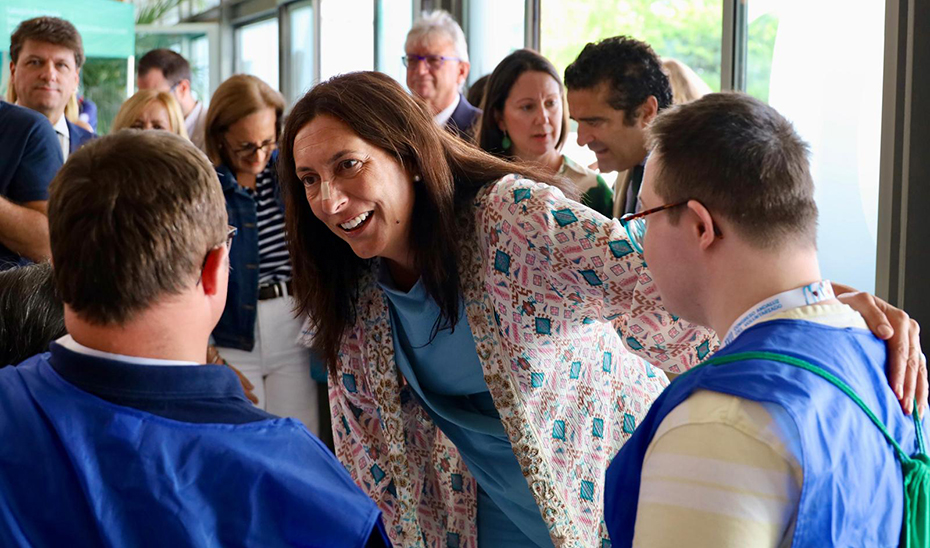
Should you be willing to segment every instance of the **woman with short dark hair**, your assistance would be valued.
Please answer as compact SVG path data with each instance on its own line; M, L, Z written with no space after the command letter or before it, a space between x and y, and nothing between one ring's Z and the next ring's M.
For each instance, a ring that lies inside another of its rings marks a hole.
M487 82L481 107L484 112L477 125L476 141L481 148L501 158L538 164L550 173L566 178L577 187L582 203L608 217L612 217L613 191L599 174L560 153L569 129L569 116L563 83L556 69L549 60L532 50L524 49L511 53L498 64Z
M239 230L230 254L231 269L225 310L212 335L218 352L213 355L218 361L226 360L241 371L253 385L260 407L273 414L297 418L316 434L320 430L316 385L309 375L309 351L297 343L301 325L292 315L291 264L285 240L284 204L279 192L276 169L277 145L283 117L284 101L280 94L258 78L250 75L235 75L222 83L212 97L205 123L205 149L217 171L226 201L229 223Z

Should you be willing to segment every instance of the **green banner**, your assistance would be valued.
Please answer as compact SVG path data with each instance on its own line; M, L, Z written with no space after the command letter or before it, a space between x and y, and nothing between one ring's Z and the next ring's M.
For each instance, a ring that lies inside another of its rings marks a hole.
M134 55L135 36L134 5L113 0L0 0L0 51L9 52L11 34L21 22L39 16L53 16L68 20L76 27L82 37L85 57L106 58L127 58Z

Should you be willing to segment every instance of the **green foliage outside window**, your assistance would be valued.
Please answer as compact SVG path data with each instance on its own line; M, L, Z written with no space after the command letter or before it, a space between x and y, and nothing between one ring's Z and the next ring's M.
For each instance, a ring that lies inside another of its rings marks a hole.
M723 0L627 0L605 1L577 0L541 0L541 51L564 75L564 70L577 56L587 43L618 35L627 35L650 44L660 56L675 58L691 67L715 91L720 91ZM769 14L758 18L749 25L747 76L749 93L764 100L768 97L769 75L778 23L777 18Z

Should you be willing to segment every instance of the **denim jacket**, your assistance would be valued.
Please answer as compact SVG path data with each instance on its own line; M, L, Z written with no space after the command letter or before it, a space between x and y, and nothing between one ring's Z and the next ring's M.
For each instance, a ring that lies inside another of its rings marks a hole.
M256 202L247 190L239 185L233 172L223 164L215 168L224 193L229 224L237 228L238 232L230 252L230 269L226 306L223 314L212 333L214 342L218 346L251 351L254 346L254 326L257 312L259 277L259 253ZM283 200L277 182L275 169L278 152L274 152L269 162L277 188L275 194L279 207L284 210Z

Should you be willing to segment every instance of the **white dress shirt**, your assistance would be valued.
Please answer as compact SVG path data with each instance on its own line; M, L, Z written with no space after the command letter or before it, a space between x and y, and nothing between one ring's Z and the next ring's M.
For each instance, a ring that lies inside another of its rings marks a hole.
M58 121L53 126L58 136L63 155L63 160L67 160L70 148L70 134L67 122L66 117L63 113Z
M185 118L185 125L189 138L193 144L200 149L205 151L205 126L207 110L204 106L203 102L198 101L190 112Z
M67 349L76 353L104 359L137 365L166 366L198 366L201 365L195 362L146 358L110 353L90 348L82 345L73 339L71 335L65 335L54 342Z
M445 126L451 117L453 113L459 104L461 99L461 95L456 94L455 99L449 106L434 116L435 122L441 127Z

